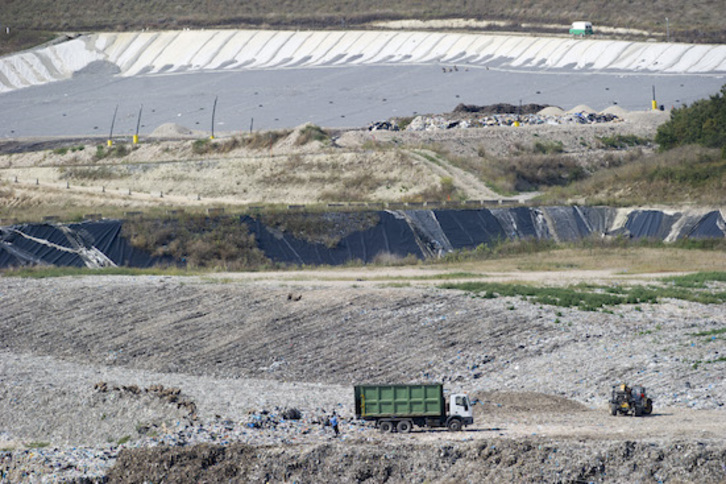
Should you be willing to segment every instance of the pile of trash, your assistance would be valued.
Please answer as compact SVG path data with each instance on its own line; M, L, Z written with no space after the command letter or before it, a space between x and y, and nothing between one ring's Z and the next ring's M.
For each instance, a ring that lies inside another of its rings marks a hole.
M368 127L369 131L385 130L390 131L427 131L489 127L498 126L540 125L546 124L553 125L592 124L624 121L620 115L626 113L616 105L601 112L596 112L587 105L581 104L567 111L555 106L548 105L530 104L517 106L510 104L500 103L491 105L482 106L461 104L457 105L451 113L440 115L419 115L406 124L404 119L394 118L384 121L371 123Z
M369 131L387 130L392 131L404 130L409 131L427 131L505 126L532 125L558 125L591 124L614 122L619 122L623 120L616 115L611 113L584 112L565 113L558 115L532 114L496 114L463 118L456 118L439 115L418 116L402 129L399 123L395 120L372 123L369 127Z

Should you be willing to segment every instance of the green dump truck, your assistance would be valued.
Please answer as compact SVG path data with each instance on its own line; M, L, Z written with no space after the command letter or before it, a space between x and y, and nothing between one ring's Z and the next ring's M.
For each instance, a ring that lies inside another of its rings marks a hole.
M360 385L354 387L355 399L355 413L357 418L375 422L377 427L383 432L397 431L403 433L410 432L414 425L421 427L445 427L452 431L459 431L464 426L473 424L472 406L466 394L451 394L446 400L442 384L397 384L395 385Z

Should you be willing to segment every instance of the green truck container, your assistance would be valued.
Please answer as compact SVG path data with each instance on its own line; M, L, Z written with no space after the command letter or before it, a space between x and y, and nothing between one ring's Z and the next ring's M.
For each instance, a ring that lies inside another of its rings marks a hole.
M391 432L395 430L403 433L410 432L414 425L421 427L446 427L453 431L461 430L462 427L473 423L472 409L468 396L464 394L451 394L447 400L444 395L444 388L442 384L385 384L383 385L359 385L354 387L356 417L362 419L376 422L376 426L383 432Z

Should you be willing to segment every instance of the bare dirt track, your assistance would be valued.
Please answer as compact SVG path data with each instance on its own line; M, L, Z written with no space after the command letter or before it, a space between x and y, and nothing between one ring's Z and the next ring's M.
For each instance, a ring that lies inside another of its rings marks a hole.
M725 326L723 307L671 300L598 312L536 305L518 298L479 299L464 293L439 289L430 283L369 283L341 278L337 283L268 279L261 273L258 280L155 276L95 276L48 279L0 278L0 301L2 305L0 361L0 479L32 474L28 482L53 482L69 476L106 477L112 482L215 482L221 479L233 482L391 482L610 481L718 482L724 479L726 419L722 418L726 392L722 339L695 336ZM352 419L352 384L374 382L444 381L449 390L464 390L476 399L476 424L463 432L419 431L406 435L384 435ZM620 380L645 384L655 399L655 414L649 418L610 417L605 406L611 386ZM70 447L86 446L94 456L108 452L115 456L84 475L76 461L64 473L49 465ZM342 438L335 439L319 425L319 417L334 409L343 417ZM194 402L195 412L147 391L156 385L180 389L179 401ZM297 407L304 416L299 422L279 419L284 407ZM34 442L49 442L54 457L32 449ZM596 272L599 282L622 283L616 276ZM93 385L108 381L109 390L101 392Z

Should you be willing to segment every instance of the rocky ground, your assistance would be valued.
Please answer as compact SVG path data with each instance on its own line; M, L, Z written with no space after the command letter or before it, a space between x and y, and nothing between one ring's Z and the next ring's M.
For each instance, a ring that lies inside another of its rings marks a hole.
M437 482L564 481L717 482L726 478L726 421L723 417L726 389L722 330L726 325L723 307L670 300L593 312L533 304L518 298L482 299L411 278L410 284L367 283L346 279L331 283L268 280L260 273L256 280L157 276L36 279L0 278L0 332L0 482L54 482L89 479L117 482L259 482ZM476 424L463 432L429 431L385 435L353 418L352 385L361 382L422 382L442 380L450 391L465 391L475 399ZM645 384L655 401L655 413L648 418L610 417L606 405L611 386L621 381ZM336 438L321 422L334 410L342 416L341 436ZM609 284L625 282L610 274Z

